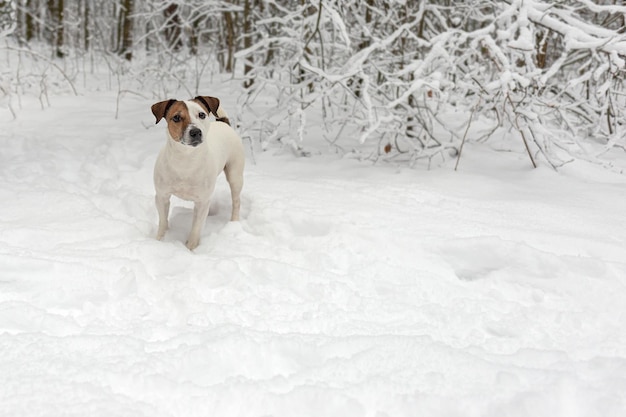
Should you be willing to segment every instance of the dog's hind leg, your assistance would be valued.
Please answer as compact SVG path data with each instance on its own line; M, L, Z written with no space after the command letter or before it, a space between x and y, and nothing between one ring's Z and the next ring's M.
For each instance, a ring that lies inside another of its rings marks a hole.
M243 185L243 173L244 163L237 161L229 164L225 167L224 171L231 190L232 206L231 221L239 221L241 200L240 196Z

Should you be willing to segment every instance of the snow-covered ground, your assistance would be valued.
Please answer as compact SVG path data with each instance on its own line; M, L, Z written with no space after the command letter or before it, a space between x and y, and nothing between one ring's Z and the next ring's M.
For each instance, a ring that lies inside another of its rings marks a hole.
M43 110L26 98L15 122L5 106L0 113L0 416L147 416L299 416L376 417L431 416L626 417L626 177L585 163L570 164L557 173L543 166L533 171L524 152L497 152L484 146L466 146L458 173L453 171L454 161L431 171L362 162L326 154L297 159L288 151L255 152L248 160L240 223L228 223L230 198L223 177L217 186L216 204L195 254L183 246L191 221L190 203L174 200L170 231L163 242L155 241L156 213L153 202L152 167L165 136L163 123L154 127L148 100L130 97L122 100L119 119L115 121L114 93L52 98L52 106Z

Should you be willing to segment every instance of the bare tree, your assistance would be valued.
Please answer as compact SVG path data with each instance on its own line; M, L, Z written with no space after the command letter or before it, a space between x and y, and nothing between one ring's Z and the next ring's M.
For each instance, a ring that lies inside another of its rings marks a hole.
M128 61L132 60L133 54L133 32L134 20L133 16L134 6L134 0L123 0L120 8L119 17L119 33L118 37L119 47L118 49L119 55Z
M175 3L171 3L165 8L164 12L165 20L166 18L164 33L165 31L165 37L169 47L174 51L178 51L183 47L182 32L182 23L178 12L180 7Z
M245 49L250 48L253 42L252 25L252 0L243 0L243 31L242 35L243 41L243 48ZM244 57L244 67L243 71L245 79L243 87L248 88L252 86L254 81L254 78L248 76L254 67L252 62L253 56Z
M49 14L47 17L50 43L53 45L54 53L58 59L65 56L64 45L64 0L47 0L47 10Z

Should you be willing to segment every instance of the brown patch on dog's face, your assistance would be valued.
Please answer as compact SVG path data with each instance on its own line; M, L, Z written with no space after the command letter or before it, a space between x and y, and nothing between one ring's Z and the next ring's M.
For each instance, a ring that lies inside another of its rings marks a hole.
M174 99L170 99L165 101L157 102L151 106L151 110L156 119L156 124L158 124L161 119L165 116L169 108L173 103L178 101Z
M152 111L156 119L156 124L164 117L167 123L168 135L173 141L190 146L195 147L203 143L205 135L203 129L204 121L207 117L202 105L194 101L180 101L172 99L156 103L152 107Z
M191 121L188 109L186 105L183 101L177 101L171 105L165 117L168 124L168 130L171 138L175 141L179 142L181 141L186 130Z
M154 104L151 108L157 123L164 117L168 125L168 131L171 138L180 143L186 130L191 121L188 109L186 105L183 101L173 100L167 100Z

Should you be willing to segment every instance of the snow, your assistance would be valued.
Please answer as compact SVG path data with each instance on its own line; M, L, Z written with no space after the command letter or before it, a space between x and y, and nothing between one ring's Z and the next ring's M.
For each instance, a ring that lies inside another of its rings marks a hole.
M389 416L554 416L617 417L626 415L626 177L580 161L555 172L543 165L533 171L524 151L466 144L458 173L451 170L454 160L434 170L363 162L314 151L311 158L296 158L289 150L260 151L250 143L240 223L229 223L229 196L223 177L217 186L215 204L196 252L189 252L183 244L192 219L189 202L173 201L170 230L163 243L155 240L156 214L153 201L152 168L165 136L163 124L154 126L148 100L129 96L120 102L119 119L115 120L116 98L112 92L91 93L76 96L55 96L47 109L25 96L15 122L7 108L0 109L0 315L0 413L4 416ZM233 97L221 96L227 110L236 108Z

